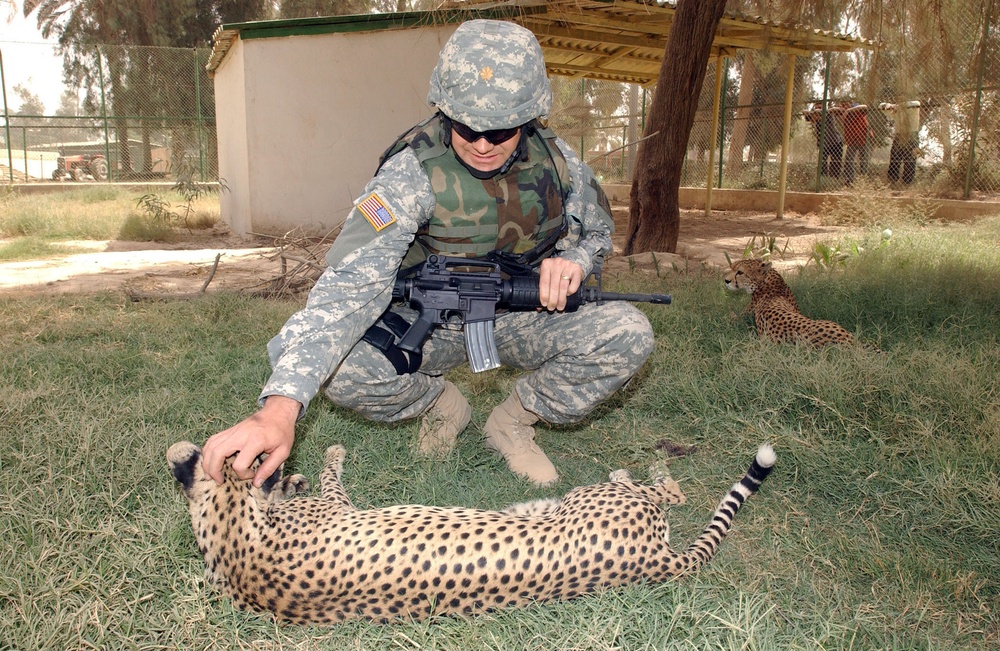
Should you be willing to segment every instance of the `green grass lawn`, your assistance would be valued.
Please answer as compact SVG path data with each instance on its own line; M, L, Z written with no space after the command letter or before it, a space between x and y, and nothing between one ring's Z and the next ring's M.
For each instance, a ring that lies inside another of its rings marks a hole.
M286 467L316 480L326 445L342 442L349 450L344 482L358 507L418 503L498 508L515 501L563 493L575 485L603 481L609 471L624 466L639 480L670 443L694 447L690 454L669 461L689 500L670 510L671 540L679 548L698 535L724 491L742 474L760 442L773 442L779 459L770 479L740 513L718 556L699 574L659 585L637 585L575 600L480 616L388 625L355 622L329 629L276 625L269 617L234 611L229 602L206 588L185 502L168 471L163 453L175 440L203 440L250 413L269 370L264 345L298 305L227 295L169 303L129 303L120 295L13 298L0 300L0 587L0 648L23 649L992 649L1000 647L1000 218L962 226L894 226L895 234L884 246L875 228L861 255L834 270L785 273L806 315L837 320L881 352L860 347L817 350L760 341L743 309L748 297L726 292L717 273L606 279L607 289L673 293L672 306L643 306L657 333L658 347L637 380L584 422L574 427L539 428L538 440L561 470L559 485L535 490L510 474L500 459L481 448L479 428L517 376L506 369L475 375L462 368L451 376L474 404L474 420L452 458L436 463L418 460L409 451L418 423L369 424L318 399L298 427L298 442Z
M48 194L0 193L0 241L0 261L23 260L79 252L65 241L82 240L108 240L165 241L175 237L177 228L210 228L219 218L219 196L211 191L191 201L189 214L186 200L177 192L167 188L125 188L107 185L96 185L88 188ZM152 196L162 202L160 212L155 215L139 199Z

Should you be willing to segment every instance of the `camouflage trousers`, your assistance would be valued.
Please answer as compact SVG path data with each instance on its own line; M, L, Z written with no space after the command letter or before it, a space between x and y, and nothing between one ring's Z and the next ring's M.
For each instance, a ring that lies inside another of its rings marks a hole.
M516 379L515 390L525 408L550 424L565 424L579 421L633 377L652 352L654 341L651 326L642 312L626 301L601 304L586 304L570 313L514 312L497 315L494 334L501 365L530 371ZM372 420L390 422L416 417L425 412L444 389L444 372L468 363L463 330L446 326L435 328L423 347L423 363L417 373L397 375L393 366L381 351L363 341L356 345L324 386L324 394L336 405L353 410ZM417 314L408 308L393 308L411 323Z

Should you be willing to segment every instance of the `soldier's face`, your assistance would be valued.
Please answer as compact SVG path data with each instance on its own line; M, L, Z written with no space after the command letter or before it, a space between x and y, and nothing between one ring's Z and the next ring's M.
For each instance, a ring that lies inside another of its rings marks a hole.
M519 142L520 134L520 129L509 139L498 144L493 144L484 137L480 137L473 142L467 140L453 127L452 132L452 147L461 160L470 167L481 172L490 172L499 169L515 151Z

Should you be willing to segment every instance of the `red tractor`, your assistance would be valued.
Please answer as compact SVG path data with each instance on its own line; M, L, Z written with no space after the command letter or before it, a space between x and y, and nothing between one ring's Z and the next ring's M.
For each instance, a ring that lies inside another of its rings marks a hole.
M104 181L108 179L108 164L106 158L100 154L77 154L75 155L60 155L57 160L57 167L52 174L52 180L70 180L83 181L90 177L97 181Z

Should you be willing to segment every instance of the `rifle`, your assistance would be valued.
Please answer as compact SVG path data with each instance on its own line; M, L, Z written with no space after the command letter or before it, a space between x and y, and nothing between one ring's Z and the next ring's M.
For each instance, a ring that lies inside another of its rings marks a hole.
M434 326L446 323L453 317L460 317L464 325L467 354L473 373L500 367L494 336L494 323L497 307L515 311L535 310L541 308L538 274L516 275L504 278L499 264L482 260L450 257L431 254L413 275L396 278L392 299L405 301L419 312L416 320L406 331L398 343L398 348L409 353L419 353ZM585 302L626 301L671 304L671 296L664 294L636 294L603 292L600 286L583 286L568 298L565 311L574 311ZM483 271L454 270L455 266Z

